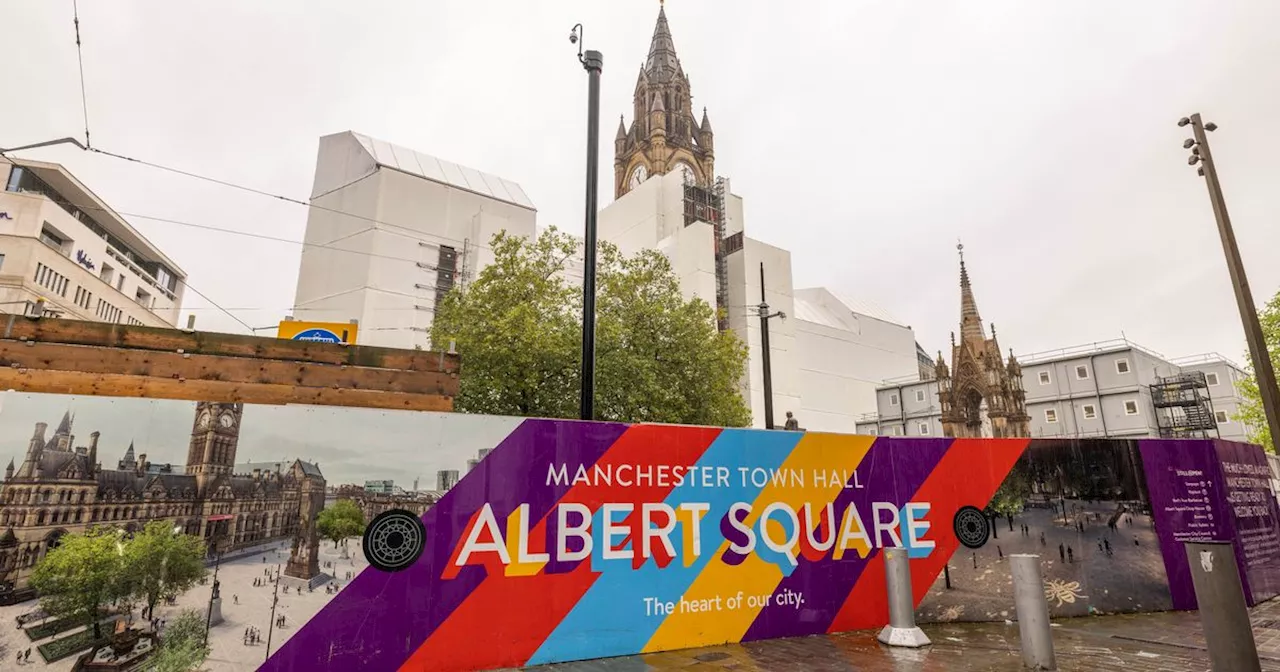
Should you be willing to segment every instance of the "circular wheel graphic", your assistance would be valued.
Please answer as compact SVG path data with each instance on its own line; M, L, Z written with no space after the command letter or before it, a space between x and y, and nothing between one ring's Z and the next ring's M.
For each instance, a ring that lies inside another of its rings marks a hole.
M426 545L426 530L420 519L409 511L394 509L378 515L367 527L363 536L363 551L369 564L380 571L393 572L402 570L413 564L422 555Z
M990 525L987 518L980 509L972 506L964 506L957 511L953 522L955 535L962 545L971 549L979 549L987 542L990 532Z

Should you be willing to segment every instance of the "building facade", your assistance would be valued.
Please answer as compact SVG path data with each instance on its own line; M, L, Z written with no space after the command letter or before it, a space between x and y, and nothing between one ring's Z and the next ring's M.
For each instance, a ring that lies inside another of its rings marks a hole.
M1237 385L1246 375L1242 368L1220 355L1211 354L1171 360L1152 350L1126 340L1115 340L1020 356L1028 419L1027 436L1038 438L1125 438L1160 437L1162 420L1158 414L1169 412L1153 402L1151 388L1160 381L1188 374L1203 374L1207 396L1216 427L1209 435L1235 441L1247 441L1250 429L1233 418L1242 399ZM887 381L877 389L877 412L865 415L858 421L858 433L894 436L938 436L943 417L937 401L938 381Z
M0 298L0 311L32 315L40 302L46 314L70 319L163 327L177 326L185 287L185 272L65 169L57 164L0 157Z
M536 236L536 209L517 183L350 131L321 137L292 317L298 320L360 324L360 344L402 348L427 347L436 304L451 288L463 284L494 260L488 244L497 231L529 238Z
M314 516L318 510L305 508L306 493L324 490L324 478L317 466L299 459L267 470L255 464L250 471L235 465L244 405L201 402L196 405L185 468L179 473L169 465L151 465L144 454L135 456L132 443L115 469L103 468L99 432L90 433L87 445L77 445L73 416L68 412L47 439L48 424L38 421L21 465L8 464L0 491L0 584L8 588L24 586L35 563L67 533L79 533L94 525L120 527L132 533L149 521L165 520L189 534L201 536L211 550L224 552L299 533L302 515Z
M887 378L916 373L920 367L912 328L873 304L826 288L794 288L790 251L747 236L743 198L732 192L730 180L716 175L709 118L695 121L690 105L689 82L678 57L664 8L660 9L648 56L642 65L634 96L635 116L630 126L621 124L615 146L616 200L599 212L599 235L629 256L648 248L668 256L686 299L701 298L716 310L717 327L736 333L748 347L748 364L740 387L757 428L765 426L761 327L757 308L762 301L787 317L769 321L773 402L778 426L788 410L810 431L854 432L858 413L875 407L875 385Z

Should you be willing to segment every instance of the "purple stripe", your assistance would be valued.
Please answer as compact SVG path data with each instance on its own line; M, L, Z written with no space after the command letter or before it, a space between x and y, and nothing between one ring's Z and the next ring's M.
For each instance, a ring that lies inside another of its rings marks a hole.
M780 582L773 595L777 596L788 590L803 594L804 605L798 610L792 604L777 604L776 599L760 612L742 639L744 641L825 633L868 562L849 550L839 562L829 556L818 562L801 561L791 574ZM951 443L950 439L892 439L878 438L856 469L856 481L862 489L846 488L835 499L835 508L838 518L850 503L857 506L870 536L873 523L871 507L872 502L890 502L901 508L917 491L940 461Z
M464 567L452 581L439 578L473 513L489 502L500 525L521 504L529 504L531 520L541 519L569 489L568 484L548 486L529 469L544 469L549 462L564 463L572 474L579 464L593 465L627 428L624 424L526 420L422 517L430 544L420 559L410 568L393 574L366 568L258 669L270 672L298 672L323 669L337 670L396 671L485 578L486 570L479 566Z

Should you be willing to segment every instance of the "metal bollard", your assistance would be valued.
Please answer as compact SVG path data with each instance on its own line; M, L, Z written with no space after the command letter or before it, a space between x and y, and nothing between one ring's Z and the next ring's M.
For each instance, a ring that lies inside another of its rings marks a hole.
M1056 661L1051 632L1048 608L1041 571L1039 555L1031 554L1011 554L1009 559L1013 582L1015 603L1024 667L1035 670L1057 670Z
M884 559L890 622L880 632L878 638L880 642L890 646L917 648L930 645L931 641L915 623L912 586L907 548L885 548L881 552Z
M1210 656L1211 668L1214 672L1259 672L1261 668L1232 544L1228 542L1184 542L1200 616Z

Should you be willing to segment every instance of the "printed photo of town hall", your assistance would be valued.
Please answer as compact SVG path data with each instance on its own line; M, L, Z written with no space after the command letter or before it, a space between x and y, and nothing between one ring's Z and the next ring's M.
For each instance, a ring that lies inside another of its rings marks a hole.
M422 514L483 457L474 446L489 446L510 427L464 428L468 436L448 436L437 414L357 409L69 396L0 392L0 464L6 464L0 487L0 621L17 625L0 629L0 669L127 671L171 664L161 669L192 669L252 670L367 566L360 538L369 519L394 508Z

